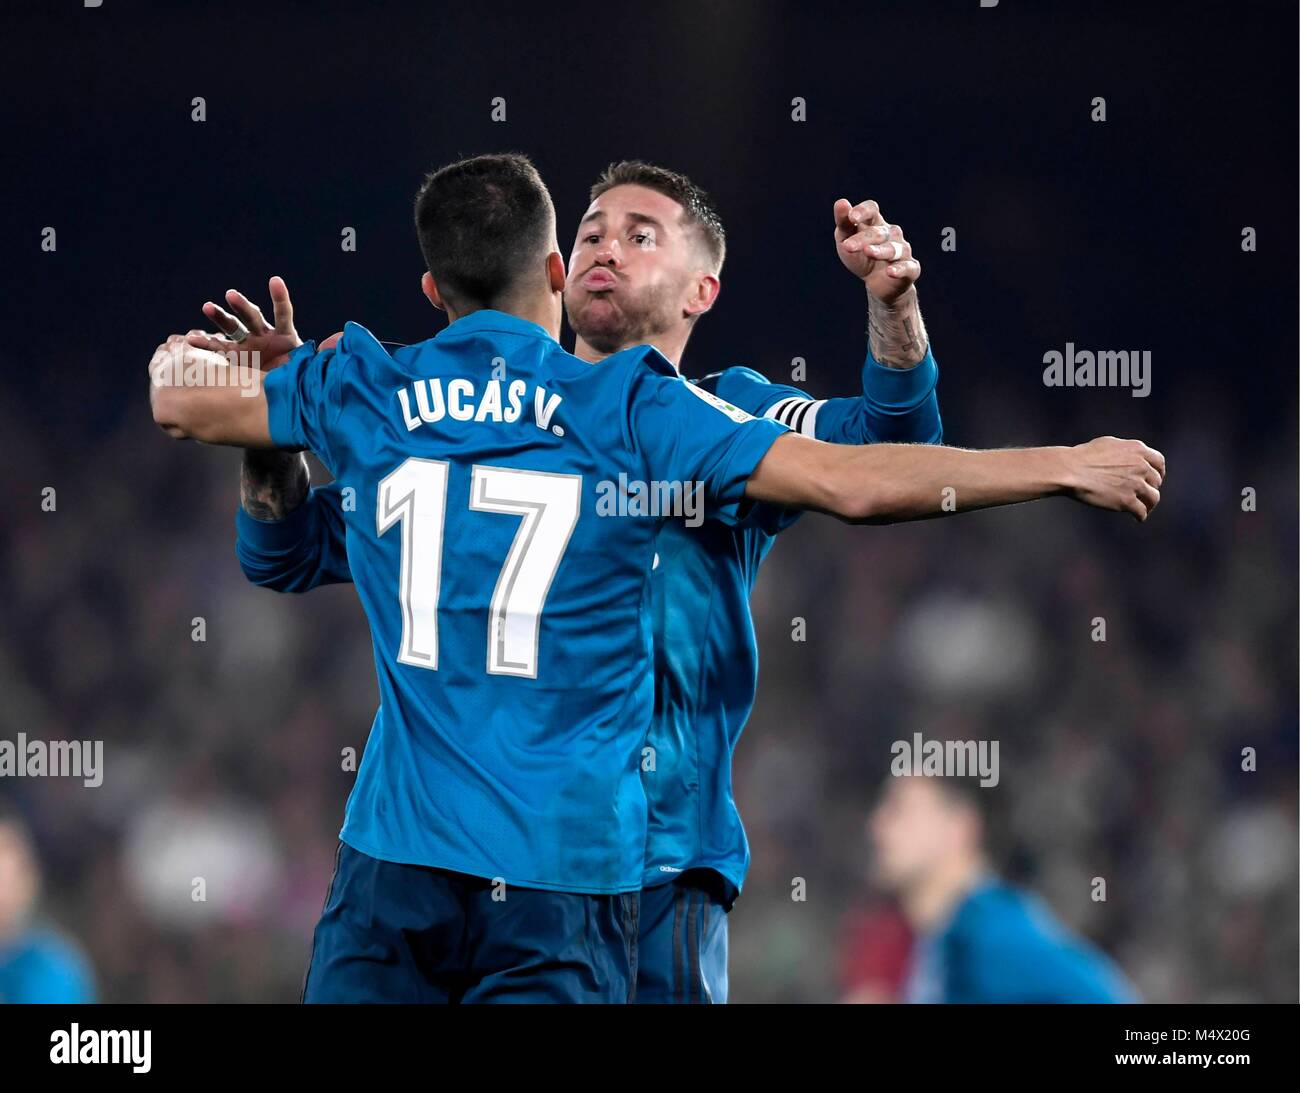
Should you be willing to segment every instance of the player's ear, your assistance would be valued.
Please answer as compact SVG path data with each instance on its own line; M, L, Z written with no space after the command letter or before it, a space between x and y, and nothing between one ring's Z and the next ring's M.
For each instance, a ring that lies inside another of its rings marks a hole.
M563 256L557 251L553 251L548 254L546 261L549 286L553 292L562 292L564 288L566 279L566 271Z
M421 278L421 289L433 306L439 310L447 311L435 281L431 273L425 272Z
M720 291L720 278L714 274L703 272L697 277L684 308L686 315L693 316L704 314L712 308Z

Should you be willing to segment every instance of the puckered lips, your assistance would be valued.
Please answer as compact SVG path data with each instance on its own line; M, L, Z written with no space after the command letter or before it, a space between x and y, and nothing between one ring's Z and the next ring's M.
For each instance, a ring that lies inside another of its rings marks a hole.
M618 279L611 271L602 267L594 267L582 276L579 285L589 292L600 292L609 291L617 287Z

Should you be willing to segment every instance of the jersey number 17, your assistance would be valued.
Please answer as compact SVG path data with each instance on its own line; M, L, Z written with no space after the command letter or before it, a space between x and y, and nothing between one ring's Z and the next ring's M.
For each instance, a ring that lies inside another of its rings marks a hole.
M486 668L489 674L536 678L541 617L549 589L579 517L583 476L473 465L469 509L522 517L495 586L489 609ZM410 457L378 483L376 531L380 537L397 525L401 531L401 555L398 597L403 622L398 662L435 671L438 665L438 609L443 559L443 544L450 464L444 461Z

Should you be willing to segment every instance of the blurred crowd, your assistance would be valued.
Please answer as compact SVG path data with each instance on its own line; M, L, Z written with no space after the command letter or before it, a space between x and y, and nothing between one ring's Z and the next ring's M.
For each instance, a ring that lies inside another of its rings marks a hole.
M1059 500L909 526L859 529L808 516L776 544L753 597L762 659L758 701L735 760L736 795L751 838L752 872L730 923L733 1001L831 1001L873 993L886 1001L907 955L908 931L874 881L865 820L888 774L893 740L927 737L1000 741L1000 781L986 793L1002 821L995 859L1005 874L1038 892L1065 923L1112 954L1149 1001L1297 1001L1296 509L1288 446L1269 442L1238 456L1228 422L1205 404L1154 441L1170 459L1163 506L1146 526ZM143 398L78 450L59 448L13 408L0 410L5 446L0 736L104 741L104 784L57 778L0 778L0 798L24 817L44 873L40 918L75 939L88 956L102 1001L296 1001L353 776L346 750L362 751L375 707L374 671L365 620L350 586L288 598L247 585L233 555L239 454L168 441L152 429ZM1255 511L1242 511L1242 488L1255 490ZM952 439L991 446L992 434Z

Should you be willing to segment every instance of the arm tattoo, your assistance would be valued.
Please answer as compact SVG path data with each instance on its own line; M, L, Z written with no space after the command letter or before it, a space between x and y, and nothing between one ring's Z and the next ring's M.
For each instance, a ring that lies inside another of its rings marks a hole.
M868 333L871 352L878 361L887 366L897 368L907 368L919 363L927 353L928 339L914 289L892 304L884 304L873 296L868 297Z
M241 467L241 503L245 511L254 518L266 521L282 520L302 504L307 497L310 481L306 460L303 454L269 450L245 450Z

